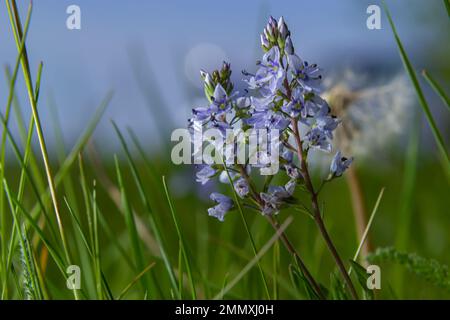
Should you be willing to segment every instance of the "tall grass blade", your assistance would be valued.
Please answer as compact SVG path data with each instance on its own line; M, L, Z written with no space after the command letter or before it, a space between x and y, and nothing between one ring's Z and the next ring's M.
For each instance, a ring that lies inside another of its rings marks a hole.
M144 269L144 260L140 240L137 231L135 220L124 184L120 167L119 162L116 155L114 158L116 170L117 178L121 195L121 199L123 208L125 215L125 220L127 227L131 245L133 252L136 264L137 271ZM144 290L148 289L148 284L145 276L141 279Z
M24 34L21 40L19 51L15 64L11 79L9 79L9 89L8 98L5 110L5 117L6 125L8 125L11 107L14 96L14 89L22 56L25 46L26 37L28 33L30 20L32 11L32 5L29 5L24 30ZM6 225L6 213L4 209L4 200L3 183L0 183L0 238L2 239L1 244L1 279L3 284L2 297L6 294L7 296L6 285L8 276L7 275L8 266L7 268L6 247ZM6 129L3 129L1 141L0 162L0 181L2 181L4 177L5 171L6 137Z
M180 248L183 258L187 273L191 287L191 296L193 300L197 299L194 280L192 275L191 266L188 255L186 249L187 245L181 231L178 220L176 216L173 204L171 200L165 179L165 176L162 176L162 181L167 200L169 205L172 216L172 219L175 225L180 244Z
M369 231L371 227L373 221L378 210L379 205L382 199L384 192L385 188L382 188L379 194L373 209L372 211L366 227L363 234L358 247L353 258L353 261L356 261L358 257L366 239ZM350 269L349 272L350 274Z
M445 8L446 8L447 13L450 19L450 1L448 0L443 0Z
M140 278L142 278L148 271L154 267L155 263L156 262L153 262L150 264L143 270L133 279L131 283L130 283L124 288L116 299L119 300L121 300L129 291L134 285L134 284L138 282Z
M234 187L233 181L227 167L226 166L223 162L223 166L227 174L228 178L234 197L236 203L243 223L246 231L249 237L252 249L255 256L256 258L258 250L257 251L255 242L251 233L241 205L239 199L239 198ZM265 278L264 273L258 259L256 262L258 267L259 271L263 284L266 296L270 301L270 295L266 279Z
M220 299L238 283L244 276L265 254L280 237L281 235L287 228L293 220L293 217L288 217L276 232L254 257L239 273L236 277L231 280L227 286L220 291L220 293L213 298L215 300Z
M146 194L144 190L143 184L141 179L124 138L122 134L117 126L113 120L112 122L113 126L118 136L126 155L129 164L132 172L133 177L137 186L141 200L149 214L149 220L150 226L157 241L159 246L160 252L166 268L173 291L176 297L180 298L180 293L177 284L173 269L170 263L169 258L164 246L160 230L153 216L154 213L147 198Z
M450 99L447 95L443 89L427 70L423 70L422 73L423 76L441 99L449 111L450 111Z
M411 80L417 94L421 107L425 114L439 150L442 156L445 161L445 170L450 171L450 161L449 157L444 141L440 132L433 117L418 80L414 69L411 63L400 39L393 21L387 6L383 0L384 8L387 16L396 41L403 64Z
M36 130L43 160L49 187L59 231L66 258L70 265L70 256L63 224L61 217L56 194L56 190L50 166L46 143L43 132L35 98L30 70L28 56L25 48L21 60L22 64L22 68L28 93L29 100L34 118ZM20 52L20 42L23 36L21 23L15 0L12 0L12 10L8 0L6 0L7 7L10 18L10 23L14 33L16 34L15 38L18 51ZM78 295L76 290L74 290L75 299L78 299Z

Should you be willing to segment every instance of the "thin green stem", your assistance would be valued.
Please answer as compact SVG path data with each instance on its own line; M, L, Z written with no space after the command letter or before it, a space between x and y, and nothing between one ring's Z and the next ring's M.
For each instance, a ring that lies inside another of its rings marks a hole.
M243 211L239 198L233 185L233 181L225 164L225 161L223 161L223 166L228 177L228 179L232 189L236 204L246 231L249 237L252 249L255 256L257 256L258 253L254 239L252 235ZM266 296L270 301L270 295L266 279L265 278L264 273L260 264L258 260L257 264L263 283ZM251 186L250 182L243 166L240 164L241 176L244 171L247 180L250 186ZM250 189L253 190L253 188Z
M70 265L71 261L63 225L61 217L56 194L56 190L50 166L48 154L40 119L35 98L27 52L25 46L21 60L22 68L29 99L35 123L36 130L46 173L51 196L59 230L66 258L67 264ZM12 29L15 36L16 44L19 54L20 52L20 47L21 39L23 38L22 27L16 1L12 0L12 8L8 0L6 0L6 3ZM73 291L76 299L79 299L76 288Z
M445 146L444 140L440 132L434 119L421 87L417 78L416 73L411 63L400 39L393 21L389 11L386 5L383 0L384 8L389 22L394 35L395 40L397 44L398 48L404 67L407 72L414 87L420 104L424 113L425 113L428 123L431 129L437 145L442 157L445 161L445 165L444 167L447 172L450 170L450 159L447 150Z

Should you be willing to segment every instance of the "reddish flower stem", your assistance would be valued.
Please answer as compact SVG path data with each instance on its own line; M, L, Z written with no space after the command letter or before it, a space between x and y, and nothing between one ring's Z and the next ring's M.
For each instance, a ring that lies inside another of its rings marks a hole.
M314 215L314 219L318 227L320 232L326 243L328 248L332 255L349 289L353 299L358 299L357 293L342 261L333 243L325 226L321 215L320 208L318 204L318 199L317 194L314 189L307 165L307 163L303 153L302 143L298 127L298 123L296 119L292 119L291 122L292 127L297 146L297 153L299 158L300 164L300 169L303 175L305 182L306 187L311 196L312 207Z

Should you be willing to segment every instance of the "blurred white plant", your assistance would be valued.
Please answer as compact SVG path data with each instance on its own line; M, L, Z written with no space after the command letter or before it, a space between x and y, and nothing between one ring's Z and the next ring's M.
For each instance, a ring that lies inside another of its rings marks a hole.
M359 76L348 69L338 81L331 81L325 84L328 89L325 95L334 115L341 119L342 123L335 132L334 145L345 154L354 154L357 164L362 163L360 159L373 157L377 164L381 163L382 158L395 144L400 142L403 134L408 130L407 124L411 121L413 112L414 96L408 80L403 74L398 74L381 84L368 84L367 77ZM362 240L368 221L367 208L362 184L356 167L352 166L347 172L346 179L350 192L358 241ZM372 251L373 246L369 235L367 233L361 254L362 258L366 257L368 253ZM361 263L365 264L364 258Z
M399 142L403 133L407 130L407 126L412 118L412 108L414 104L414 93L407 78L404 74L398 74L378 85L367 84L367 77L357 75L348 69L338 82L330 80L326 85L329 89L324 94L332 109L332 113L342 119L342 125L336 130L335 141L337 146L345 154L351 154L358 158L372 156L378 157L388 148Z

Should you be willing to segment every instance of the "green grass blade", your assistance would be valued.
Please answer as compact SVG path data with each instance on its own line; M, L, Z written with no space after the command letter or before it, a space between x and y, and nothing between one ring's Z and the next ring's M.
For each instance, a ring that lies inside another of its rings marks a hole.
M117 300L121 300L128 292L134 285L134 284L138 282L140 278L141 278L151 269L152 269L155 264L155 262L153 262L150 264L132 280L132 282L127 285L121 292L117 298Z
M51 244L51 242L45 235L34 219L31 216L23 207L13 195L8 186L6 180L2 180L5 186L5 191L7 195L8 199L18 207L23 215L34 230L40 237L42 241L47 248L54 259L55 262L61 271L65 276L64 261L63 257L59 255L57 247ZM16 215L15 211L13 214Z
M68 198L64 198L66 205L74 223L77 231L81 238L82 242L88 253L91 259L94 259L94 254L91 247L90 246L86 236L84 232L80 221L77 215L74 211L72 207L69 203L67 199ZM101 274L103 286L108 294L109 299L113 300L113 295L110 289L110 287L106 280L103 270L101 270Z
M158 243L162 258L169 276L169 279L172 286L172 290L179 299L181 294L179 293L177 284L173 269L170 263L169 258L165 249L160 231L153 216L154 213L147 198L144 190L142 181L129 151L128 147L122 134L117 126L113 120L112 122L113 126L118 136L124 150L130 166L134 180L135 180L141 200L149 214L149 222L156 240Z
M21 55L22 68L31 108L35 123L38 139L48 183L60 235L65 254L68 262L71 260L69 252L64 228L60 212L56 194L56 188L50 166L46 143L44 136L35 98L31 75L28 56L25 48L22 57ZM23 37L19 14L15 0L12 0L12 9L8 1L6 1L8 11L10 18L10 23L14 33L16 34L15 38L18 51L20 52L20 41ZM76 290L74 290L75 298L78 299L78 296Z
M28 299L39 299L42 297L42 293L39 282L38 277L36 273L36 266L34 265L34 261L32 257L32 250L26 235L26 229L22 230L20 226L22 224L15 213L15 207L14 207L10 192L5 180L3 180L3 183L6 194L9 201L10 210L13 214L14 221L14 225L16 232L19 236L19 244L21 255L21 261L23 265L24 273L25 284L25 288L26 296L28 296Z
M24 161L25 157L21 153L17 144L14 139L10 130L6 125L5 117L0 113L0 120L6 132L8 139L18 161L22 169L25 173L30 183L33 192L36 196L37 200L37 209L42 211L47 221L51 221L49 216L42 201L41 200L41 196L35 183L33 177L30 172L29 169ZM54 231L51 227L50 230L54 235Z
M14 89L22 56L25 46L26 37L28 33L32 10L32 5L29 5L24 30L24 34L21 40L19 51L15 64L11 79L9 79L9 89L8 98L5 110L5 116L6 124L8 125L11 107L14 96ZM1 277L3 285L2 298L7 292L6 290L7 276L6 270L8 270L6 254L6 241L1 241ZM4 199L3 184L0 183L0 238L2 239L6 239L6 214L4 208ZM4 179L5 167L6 141L6 136L5 129L3 129L1 142L0 171L0 181Z
M106 108L109 104L113 96L113 92L109 92L97 108L94 115L88 124L87 127L65 160L56 174L54 181L57 188L61 182L63 182L69 172L69 168L70 169L80 153L81 152L92 135ZM42 200L44 203L49 200L50 195L48 187L47 190L41 196ZM39 206L37 203L33 208L31 212L33 216L39 213Z
M194 281L191 269L191 265L188 256L186 247L187 247L186 243L181 231L177 217L175 213L174 207L171 199L169 193L165 179L163 175L162 180L164 189L169 206L171 213L173 222L174 222L179 240L180 245L180 249L182 253L183 258L187 273L191 287L191 296L193 300L196 300L197 298Z
M371 214L369 218L368 222L361 239L358 247L353 258L353 261L356 261L358 257L366 239L376 214L378 210L378 208L384 193L385 188L382 188L379 194ZM350 275L350 271L349 269L349 273Z
M404 163L404 173L402 185L402 191L400 199L400 205L398 217L398 224L395 242L396 247L400 250L406 250L409 242L412 229L413 214L415 213L414 204L414 200L417 178L419 151L421 115L415 113L408 144ZM403 270L397 265L394 269L396 289L399 294L403 293L404 282L405 276Z
M414 69L411 63L400 39L393 21L389 11L386 4L383 1L384 8L396 41L403 64L411 80L417 94L421 107L425 114L439 150L442 156L445 160L446 167L445 168L447 171L450 170L450 161L444 141L440 132L436 124L429 107L422 90L418 80Z
M444 5L446 8L447 13L450 19L450 1L448 0L443 0L444 4Z
M142 249L135 222L135 220L124 184L120 167L119 162L116 155L114 158L118 183L121 195L121 199L123 208L125 215L125 220L127 227L131 245L133 252L136 266L138 270L144 269L144 261ZM147 278L143 277L141 280L144 290L148 289L148 285Z
M232 279L226 287L221 290L221 292L213 298L215 300L220 299L239 282L242 278L265 254L279 238L293 220L293 217L288 217L276 232L254 257L239 273L236 277Z
M228 178L234 197L236 203L243 223L246 231L249 237L254 256L256 257L258 252L256 246L255 242L251 233L241 205L240 202L239 198L235 190L232 179L226 166L223 162L223 166L227 174ZM256 262L258 267L259 272L262 280L266 296L270 301L270 295L266 279L265 278L264 273L258 259Z
M104 298L103 294L103 290L101 278L101 272L100 249L99 244L98 221L98 216L97 197L96 184L95 179L93 183L92 198L92 215L93 221L92 219L93 227L93 245L94 263L95 277L97 293L97 299L101 300Z
M431 75L428 71L424 70L423 69L422 74L423 76L438 95L441 99L449 111L450 111L450 98L448 97L443 89Z
M361 250L367 237L368 233L370 229L376 214L378 210L379 205L382 199L384 192L385 188L382 188L379 194L373 209L369 218L368 222L361 239L352 261L356 261L357 260ZM348 274L351 275L352 271L352 266L348 269Z

